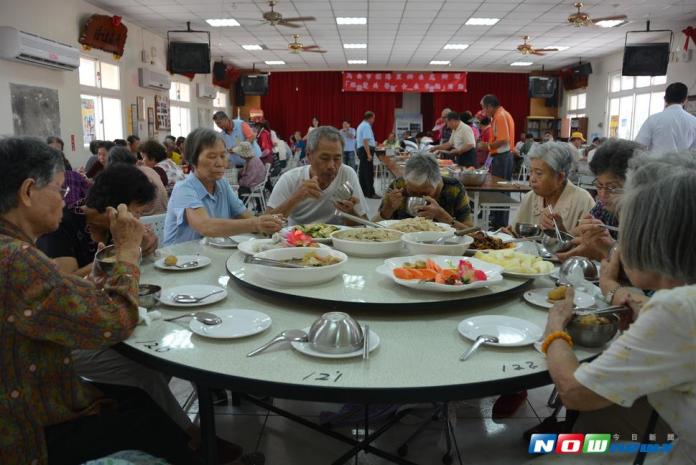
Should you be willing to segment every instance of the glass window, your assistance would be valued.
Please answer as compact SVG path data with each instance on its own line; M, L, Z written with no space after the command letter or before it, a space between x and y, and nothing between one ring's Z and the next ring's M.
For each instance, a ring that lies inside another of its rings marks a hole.
M96 139L103 140L111 140L119 138L124 138L123 130L122 111L121 99L105 97L97 95L81 95L81 110L83 133L83 143L85 147L89 147L89 142Z
M637 76L636 79L635 84L636 88L650 87L651 83L651 77L649 76Z
M612 137L619 137L633 140L648 116L663 111L664 105L663 99L666 80L665 76L621 76L619 72L610 76L608 83L610 91L607 119L607 136Z
M114 90L120 90L120 85L119 66L107 63L101 62L100 65L100 72L99 74L102 88Z
M170 88L170 101L189 102L190 100L190 85L184 83L174 82Z
M171 114L171 134L176 137L184 136L185 137L191 132L191 124L190 109L185 107L175 106L170 106Z
M631 131L633 111L633 105L634 95L623 97L620 100L619 120L618 137L626 139L632 139L631 135Z
M620 98L613 98L610 100L609 111L609 137L617 137L618 135L619 116L620 102Z
M645 93L636 95L635 102L634 134L636 135L649 115L651 95L650 93Z
M611 86L610 88L611 92L617 92L621 91L621 76L618 74L611 77Z
M661 112L664 108L664 92L655 92L651 94L650 115Z
M634 85L634 80L633 76L621 76L621 90L629 90L633 89Z
M102 117L104 129L104 140L113 140L119 138L124 138L123 131L121 100L114 98L102 97L102 101L103 113Z
M80 59L79 74L79 81L81 85L95 87L97 86L97 81L96 77L97 73L96 61L89 59L81 57Z
M586 107L586 93L580 93L582 94L578 94L578 99L577 108L580 109L585 109Z
M89 147L90 142L97 139L97 97L89 95L81 95L81 113L83 133L83 143L84 147Z
M578 107L577 102L578 104L578 99L577 95L571 95L569 99L569 109L572 111L576 110Z
M665 76L654 76L652 79L652 85L662 85L666 84L667 80L666 74Z
M224 92L217 91L216 96L216 97L213 102L213 106L219 108L225 108L227 105L227 96Z

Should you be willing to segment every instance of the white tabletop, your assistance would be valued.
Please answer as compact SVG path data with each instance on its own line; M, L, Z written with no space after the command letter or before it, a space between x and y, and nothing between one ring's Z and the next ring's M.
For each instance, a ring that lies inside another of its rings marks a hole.
M211 339L192 334L185 319L175 322L154 321L150 326L138 326L123 348L127 355L181 377L236 389L240 392L252 392L290 398L335 401L363 398L376 401L403 401L459 399L494 394L548 383L545 358L531 346L516 348L483 347L469 361L461 362L457 358L472 345L457 332L457 323L470 316L490 314L515 316L544 327L548 310L533 307L521 300L522 291L512 297L467 303L436 303L421 309L400 312L367 305L348 309L351 315L380 335L381 344L367 361L357 358L337 360L313 358L295 351L287 344L279 345L260 355L248 359L245 354L272 338L282 330L307 327L324 312L342 308L339 304L329 306L270 295L241 287L226 272L225 263L230 255L242 253L233 249L221 249L190 242L168 248L164 253L187 254L200 253L213 259L211 266L187 272L168 272L156 269L150 262L142 265L141 283L160 284L163 288L186 284L215 284L228 287L229 296L221 302L196 309L211 310L237 308L257 310L268 314L273 320L271 328L264 332L247 338L227 340ZM576 353L582 361L598 352L576 347ZM183 310L159 306L165 317L180 315ZM547 279L537 279L533 287L549 287L553 284ZM351 273L350 258L345 273Z

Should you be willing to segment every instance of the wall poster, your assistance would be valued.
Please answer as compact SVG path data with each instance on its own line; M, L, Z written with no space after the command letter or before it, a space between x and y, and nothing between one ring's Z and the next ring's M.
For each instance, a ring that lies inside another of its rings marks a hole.
M170 115L170 103L169 96L165 95L155 95L155 126L157 130L168 130L171 128Z
M61 134L58 91L54 89L10 83L10 90L14 135L19 136L30 136L44 138L51 136L57 136Z

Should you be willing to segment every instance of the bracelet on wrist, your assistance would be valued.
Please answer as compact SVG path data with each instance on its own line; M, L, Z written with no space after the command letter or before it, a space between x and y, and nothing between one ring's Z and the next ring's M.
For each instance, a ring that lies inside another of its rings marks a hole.
M544 340L542 344L541 351L545 354L547 353L548 349L553 342L557 339L561 339L565 341L572 349L573 343L571 336L567 332L563 331L556 331L549 334Z

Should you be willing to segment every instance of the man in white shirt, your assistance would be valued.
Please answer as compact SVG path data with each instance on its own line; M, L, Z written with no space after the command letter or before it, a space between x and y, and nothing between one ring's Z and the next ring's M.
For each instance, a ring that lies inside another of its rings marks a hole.
M461 121L459 112L449 112L446 117L446 125L451 131L451 135L448 141L444 143L431 148L429 152L434 152L441 151L446 153L451 159L453 156L459 166L468 167L476 167L476 143L473 131L469 126Z
M662 112L650 116L644 123L634 141L646 146L654 154L688 150L696 150L696 117L687 112L683 108L687 101L688 89L686 85L680 82L674 82L667 87L664 98L666 107Z
M367 217L368 207L356 172L343 163L343 138L338 130L330 126L321 126L310 132L307 141L307 157L309 165L291 169L282 175L275 186L268 201L267 214L279 213L288 217L289 225L315 223L342 224L350 224L334 213L336 209L363 218ZM351 187L353 193L350 199L342 199L343 186L347 184Z

